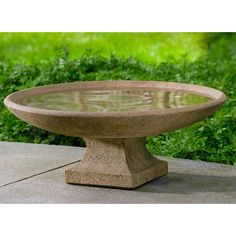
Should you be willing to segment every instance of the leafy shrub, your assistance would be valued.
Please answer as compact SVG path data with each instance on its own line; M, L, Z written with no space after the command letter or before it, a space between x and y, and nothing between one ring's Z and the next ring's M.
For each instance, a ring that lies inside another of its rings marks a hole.
M117 57L113 52L108 58L103 56L98 52L90 50L85 51L84 54L77 59L71 59L68 52L65 47L53 62L34 64L14 63L13 61L2 58L0 61L0 97L1 101L0 106L1 113L0 122L0 140L12 141L85 146L83 139L54 134L31 126L14 117L3 105L3 100L8 94L21 89L42 85L74 81L97 80L149 80L181 82L199 84L216 88L225 92L228 97L228 99L224 106L214 115L201 122L190 127L154 137L147 138L147 147L154 154L173 156L179 158L196 159L206 161L223 163L232 165L236 163L236 102L235 98L236 92L236 50L234 38L225 36L218 38L209 44L207 56L195 62L190 62L184 59L179 61L170 58L168 62L162 63L158 65L145 63L133 57L125 58Z

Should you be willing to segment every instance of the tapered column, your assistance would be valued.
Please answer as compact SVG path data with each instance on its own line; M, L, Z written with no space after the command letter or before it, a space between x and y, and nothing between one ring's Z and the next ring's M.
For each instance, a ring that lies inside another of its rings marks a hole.
M145 183L163 175L167 174L167 162L159 160L151 155L147 150L145 144L145 138L132 138L128 139L125 138L121 139L85 139L87 145L86 152L83 159L74 167L66 171L66 182L74 184L94 185L103 186L125 188L135 188Z

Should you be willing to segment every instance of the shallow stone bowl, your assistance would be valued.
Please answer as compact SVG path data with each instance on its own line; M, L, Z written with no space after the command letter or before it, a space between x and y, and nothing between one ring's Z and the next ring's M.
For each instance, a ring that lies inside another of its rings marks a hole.
M40 128L60 134L77 137L110 138L128 138L145 137L149 135L155 135L175 130L195 123L207 117L217 110L217 108L225 101L225 95L218 90L206 87L180 83L160 82L146 81L148 82L134 81L102 81L100 82L80 82L52 85L45 86L28 89L17 92L10 95L4 101L7 107L17 116L28 123ZM191 92L211 97L213 100L210 102L192 106L182 107L167 109L161 109L149 111L119 112L80 112L56 110L51 110L24 106L17 103L18 100L26 96L34 95L52 92L58 92L77 89L82 89L116 89L120 88L124 89L137 88L156 88L167 89L173 92L177 90Z
M172 131L191 125L213 114L225 101L226 97L221 91L212 88L189 84L166 82L142 81L94 81L90 82L78 82L43 86L16 92L5 98L4 102L11 112L21 119L30 124L49 131L69 136L82 137L86 140L87 150L83 160L75 167L66 171L66 183L93 185L126 188L134 188L163 175L167 174L167 163L153 157L147 150L145 146L145 137ZM212 98L211 101L201 104L165 109L118 112L83 112L66 110L46 109L27 106L19 103L21 99L28 96L75 90L85 90L88 89L96 90L103 89L142 89L149 90L158 89L168 91L173 91L188 92Z

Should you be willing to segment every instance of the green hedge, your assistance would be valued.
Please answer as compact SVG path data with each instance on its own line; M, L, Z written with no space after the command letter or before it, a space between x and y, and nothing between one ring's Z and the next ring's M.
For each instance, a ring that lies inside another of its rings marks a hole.
M208 53L205 57L194 62L190 62L186 60L177 61L170 58L168 62L157 65L145 63L132 57L126 58L118 57L114 54L107 58L97 52L89 50L85 51L84 54L77 59L71 59L66 48L62 50L60 55L52 62L35 64L16 63L5 58L0 58L0 109L1 113L0 120L0 140L5 141L12 141L84 146L83 140L79 138L67 137L48 132L31 126L23 122L14 116L4 107L3 100L8 94L21 89L42 85L74 81L97 80L148 80L181 82L199 84L219 89L225 92L228 98L224 106L214 115L201 122L190 127L154 137L147 138L147 145L150 151L155 154L171 156L190 159L198 159L206 161L224 163L232 165L236 163L236 139L235 135L236 131L236 83L236 48L234 37L226 36L209 43Z

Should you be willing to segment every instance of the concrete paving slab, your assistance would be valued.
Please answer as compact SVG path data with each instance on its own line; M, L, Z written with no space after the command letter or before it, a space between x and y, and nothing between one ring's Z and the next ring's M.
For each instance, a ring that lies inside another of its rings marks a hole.
M38 174L65 165L79 160L82 156L84 152L84 148L77 147L59 146L53 145L31 144L11 142L0 142L0 186L8 184L12 182Z
M0 188L0 203L236 203L236 167L232 166L188 160L171 158L160 158L169 162L169 174L140 187L134 190L126 190L106 188L71 185L65 183L64 178L64 171L74 165L68 166L53 170ZM71 157L78 148L71 148L60 146L49 146L48 149L54 149L61 150L61 153L65 152ZM40 147L33 146L40 151Z

